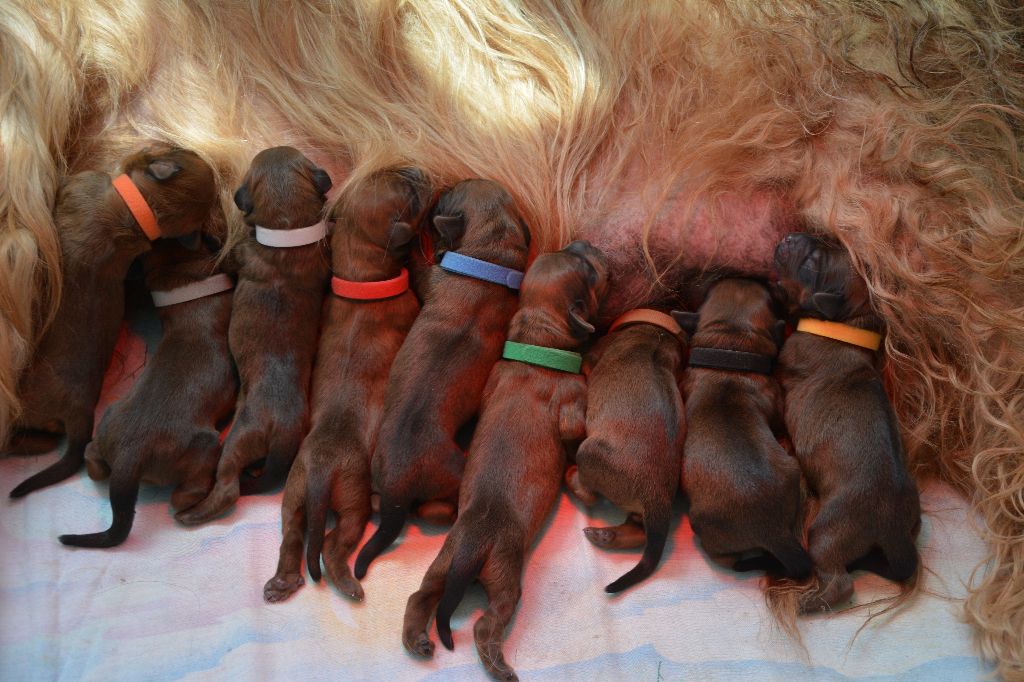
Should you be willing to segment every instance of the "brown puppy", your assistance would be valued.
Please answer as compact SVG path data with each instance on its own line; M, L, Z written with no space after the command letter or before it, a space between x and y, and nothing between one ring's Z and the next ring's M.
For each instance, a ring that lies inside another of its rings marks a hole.
M876 366L876 351L883 324L872 308L866 284L853 269L848 253L839 245L805 234L790 234L776 247L775 260L781 283L789 295L793 313L806 319L831 321L842 325L819 325L791 334L780 355L778 373L785 395L785 420L800 466L820 506L808 532L808 549L814 564L815 581L799 597L799 608L805 612L829 609L850 599L854 588L847 568L861 563L893 581L909 581L916 575L919 560L914 540L920 525L920 505L917 487L906 467L897 422ZM848 342L820 335L824 332L845 337Z
M310 577L319 581L321 548L330 581L353 598L362 599L363 590L350 574L346 561L351 550L360 539L370 514L370 458L383 411L384 394L390 367L419 310L418 300L408 285L408 271L403 267L417 238L418 222L430 196L424 177L412 168L376 173L341 206L331 243L335 294L324 301L323 324L312 382L312 425L287 479L282 507L283 538L277 572L264 586L264 598L271 603L285 599L302 585L301 566L304 527L308 526L307 564ZM351 282L381 283L396 282L400 285L375 292ZM337 526L324 538L328 507L337 513Z
M597 492L630 514L625 523L617 527L583 529L588 539L597 546L607 548L632 548L647 545L638 565L605 588L608 593L620 592L651 575L659 563L668 536L672 505L678 486L682 452L686 431L678 380L681 369L683 332L670 316L657 311L639 309L622 316L589 354L586 426L587 436L575 454L576 467L570 467L567 480L571 489L585 504L594 504ZM632 322L637 315L646 317Z
M56 196L55 221L61 244L64 287L58 312L35 349L33 361L19 384L23 410L16 423L12 449L39 452L53 448L60 434L66 434L66 447L60 460L20 484L10 494L15 498L70 477L81 468L86 446L92 438L95 408L106 369L114 349L124 312L124 279L133 260L151 248L151 237L181 238L196 232L207 222L216 201L216 183L212 169L196 153L167 145L154 145L126 159L123 168L130 199L136 190L147 207L137 208L138 218L112 183L124 181L100 172L83 172L65 179Z
M437 264L429 274L423 307L394 362L385 396L385 412L371 463L373 489L380 494L381 525L360 552L355 565L355 577L362 579L370 562L397 539L412 505L432 502L434 518L450 521L454 517L465 457L455 440L456 432L476 415L489 372L501 355L508 324L518 305L517 292L508 286L449 271ZM432 224L439 240L438 260L445 251L457 250L457 254L513 271L523 271L528 259L529 233L510 196L499 184L484 180L466 180L444 194L435 209Z
M110 498L114 521L107 531L84 535L62 535L59 539L63 544L86 547L112 547L124 541L131 530L140 482L176 487L171 497L171 507L181 511L203 499L212 487L220 451L218 427L232 414L238 385L228 347L228 332L232 295L230 278L216 272L214 257L208 249L189 251L177 243L164 241L145 257L146 283L156 299L163 295L191 296L183 287L209 285L214 293L168 305L157 299L162 331L158 347L126 397L107 410L85 455L89 476L98 481L110 477Z
M674 313L681 326L691 332L690 366L683 383L687 426L682 483L689 497L691 525L707 554L729 566L746 553L762 550L781 565L781 572L788 577L805 577L811 569L809 557L799 541L802 520L801 509L800 470L795 460L780 446L773 431L781 430L781 390L772 375L772 364L784 337L784 322L775 317L770 291L759 282L743 279L723 279L712 286L698 313Z
M586 384L581 375L518 361L502 360L494 367L486 387L481 418L469 452L465 481L459 496L459 517L418 590L408 600L402 637L405 647L415 655L432 656L434 645L425 630L436 604L438 633L447 648L453 648L449 620L470 582L479 576L490 604L473 628L479 656L489 674L503 680L517 679L501 652L505 630L519 601L525 555L557 496L566 460L566 442L577 441L585 435ZM539 256L523 282L521 307L509 325L509 341L565 351L579 347L593 331L592 321L607 283L607 267L603 254L586 242L574 242L559 252Z
M175 517L188 525L206 522L228 509L242 493L265 491L286 476L305 434L308 420L308 387L317 344L320 312L329 272L321 215L331 181L328 175L291 146L263 150L255 157L234 199L247 224L255 227L255 234L238 245L239 268L229 331L229 345L238 369L241 384L234 422L225 442L214 488L201 503ZM265 458L263 475L240 490L239 477L246 467ZM300 246L268 246L292 242L297 235Z

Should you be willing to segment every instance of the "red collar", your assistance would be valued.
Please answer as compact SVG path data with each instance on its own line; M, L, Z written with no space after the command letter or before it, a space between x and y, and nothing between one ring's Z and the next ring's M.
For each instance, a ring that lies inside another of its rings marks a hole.
M407 268L403 268L396 278L381 281L361 282L346 280L333 276L331 282L332 292L341 298L364 301L371 301L387 299L400 295L409 289L409 276Z

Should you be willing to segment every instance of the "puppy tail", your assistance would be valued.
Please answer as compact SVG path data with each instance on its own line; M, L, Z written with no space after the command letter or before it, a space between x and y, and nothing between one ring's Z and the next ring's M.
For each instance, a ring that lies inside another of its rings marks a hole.
M20 498L32 492L62 481L74 475L81 467L84 461L85 444L77 445L69 443L61 459L27 479L13 489L10 493L10 498Z
M439 638L448 650L454 649L450 620L453 613L462 600L469 585L481 572L490 550L490 545L468 541L464 538L455 551L446 579L444 590L438 604L435 620Z
M307 481L306 500L307 534L307 543L306 560L309 577L316 583L321 579L321 555L325 537L325 531L328 501L329 487L326 482L311 472L310 476Z
M381 523L374 534L366 543L361 550L356 560L354 568L354 575L359 580L363 579L370 563L394 542L404 527L408 514L408 505L396 504L386 500L382 497L380 504Z
M92 534L72 535L67 534L59 536L59 541L65 545L93 548L106 548L116 546L124 542L129 534L133 524L136 503L140 485L140 474L135 468L124 469L115 468L111 475L110 488L110 500L113 516L112 524L108 530Z
M655 512L648 508L644 513L643 521L646 538L645 548L640 560L635 567L605 587L605 591L610 594L618 593L644 580L654 572L660 561L667 540L670 522L670 515L666 509L659 509Z

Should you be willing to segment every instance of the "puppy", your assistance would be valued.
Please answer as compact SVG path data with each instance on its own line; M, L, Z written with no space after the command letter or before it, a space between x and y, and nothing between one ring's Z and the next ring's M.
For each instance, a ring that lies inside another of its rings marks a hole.
M508 276L526 268L530 236L509 195L499 184L484 180L464 180L443 195L435 209L432 224L440 247L437 254L442 263L431 268L421 311L395 359L385 395L384 415L371 463L373 489L380 494L380 526L360 552L355 565L355 578L363 578L370 562L398 538L412 505L428 503L419 512L427 518L450 522L454 516L465 457L454 436L477 413L487 377L500 356L509 321L518 306L516 291L505 284L451 272L444 265L457 248L456 259L468 257Z
M893 581L906 582L915 577L919 565L915 541L920 522L920 505L917 487L907 470L897 423L876 365L876 351L883 328L880 318L873 311L865 282L854 271L848 254L841 246L806 234L791 234L778 245L774 258L780 281L790 298L793 313L804 319L787 341L779 357L778 374L784 391L785 421L798 461L820 507L808 531L808 549L814 564L814 582L799 596L799 609L804 612L831 609L852 597L853 583L847 569L861 563Z
M208 220L216 201L216 182L212 168L193 152L165 145L154 145L124 160L123 175L113 178L104 172L84 172L65 178L56 196L55 221L60 239L64 286L58 311L36 347L32 363L21 379L19 392L24 409L16 422L12 450L41 453L53 448L62 434L67 437L62 459L18 485L10 494L16 498L65 479L79 470L93 431L95 410L106 369L113 352L124 313L124 279L133 260L150 249L153 238L184 238L197 232Z
M292 147L275 147L257 153L233 200L255 232L237 246L239 267L229 330L229 345L239 373L240 387L235 420L226 439L213 490L201 503L175 516L180 522L190 525L206 522L228 509L241 494L268 490L286 476L307 429L309 380L317 344L321 304L329 273L326 248L322 242L327 230L320 217L332 179ZM241 490L239 478L246 467L265 458L264 474Z
M608 548L632 548L647 545L637 566L605 588L610 594L624 590L651 575L659 563L669 531L672 503L678 487L682 450L686 432L683 408L678 383L685 340L681 329L671 317L655 310L637 309L619 318L587 357L589 363L586 423L587 437L576 452L576 467L570 467L566 478L570 488L585 504L594 504L597 492L630 514L626 522L617 527L583 529L588 539L597 546Z
M567 441L578 441L585 433L586 388L584 378L577 373L506 359L496 364L487 382L480 421L470 449L465 479L459 498L459 515L440 552L425 575L419 590L408 599L402 639L407 650L419 656L432 656L434 646L425 629L436 604L438 634L447 648L453 649L449 620L470 582L479 576L488 596L489 608L475 624L474 634L479 656L489 674L502 680L517 679L501 652L505 629L513 615L521 594L520 582L526 554L556 498L565 466ZM603 254L586 242L574 242L559 252L541 255L531 267L523 284L521 306L510 324L508 340L566 355L587 340L607 279L607 267Z
M107 410L85 455L88 474L95 480L109 479L113 523L107 531L84 535L61 535L62 544L85 547L110 547L122 543L131 531L140 482L176 487L171 497L171 507L181 511L202 500L213 486L220 448L218 427L229 418L235 403L237 380L228 347L228 328L231 311L232 283L226 274L216 272L213 254L208 250L189 251L176 243L164 241L145 257L146 282L158 307L162 330L160 341L143 372L126 397Z
M717 561L730 566L745 553L764 551L780 566L780 572L788 577L805 577L811 569L810 559L800 543L801 517L800 470L795 460L779 445L774 432L781 431L781 391L772 374L772 364L782 343L785 323L774 316L772 296L764 285L747 279L724 279L712 285L698 313L674 313L679 324L691 334L690 365L683 383L687 428L682 482L690 501L690 523L707 553Z
M383 410L384 394L390 367L419 310L419 302L409 287L409 273L403 266L416 239L420 215L430 197L426 181L417 170L405 169L377 173L343 206L331 241L335 294L324 301L322 330L312 380L312 425L287 479L282 508L283 538L277 572L264 586L265 601L276 602L288 597L304 583L300 572L304 529L308 526L307 564L310 577L319 581L321 551L325 545L324 531L328 507L337 513L337 525L327 536L324 560L331 583L353 598L362 599L362 587L352 578L346 562L349 552L360 539L370 514L370 458Z

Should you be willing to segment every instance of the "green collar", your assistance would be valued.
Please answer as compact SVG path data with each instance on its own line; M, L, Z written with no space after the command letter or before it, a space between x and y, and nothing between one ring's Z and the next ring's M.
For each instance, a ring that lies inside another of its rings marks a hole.
M512 341L506 341L504 347L503 358L571 373L579 373L582 365L582 357L579 353L552 348L520 343Z

